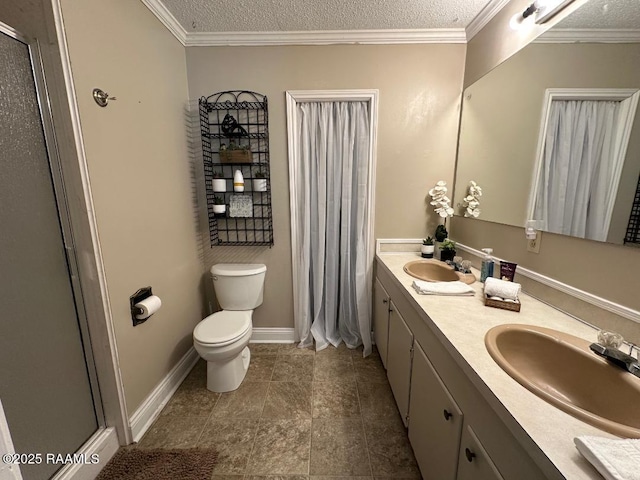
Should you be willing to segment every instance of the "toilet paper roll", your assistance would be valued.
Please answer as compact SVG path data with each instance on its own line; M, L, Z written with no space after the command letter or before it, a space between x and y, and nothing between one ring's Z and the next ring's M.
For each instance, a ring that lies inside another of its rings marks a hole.
M133 305L137 308L142 310L142 313L136 315L136 319L140 320L145 319L149 317L160 309L162 303L160 297L153 295Z
M510 300L517 301L521 289L521 285L517 283L500 280L492 277L488 277L485 282L484 292L489 297L498 296L496 297L501 297L505 300Z

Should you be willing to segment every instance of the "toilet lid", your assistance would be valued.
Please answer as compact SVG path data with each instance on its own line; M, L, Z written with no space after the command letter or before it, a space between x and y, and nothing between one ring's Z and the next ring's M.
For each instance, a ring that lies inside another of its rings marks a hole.
M200 322L195 328L193 334L195 339L202 344L216 344L229 342L245 334L251 326L251 311L221 311L207 317Z

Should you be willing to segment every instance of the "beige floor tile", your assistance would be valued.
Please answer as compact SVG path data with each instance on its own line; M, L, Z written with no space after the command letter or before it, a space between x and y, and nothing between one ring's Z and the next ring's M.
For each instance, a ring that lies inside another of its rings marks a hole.
M281 348L278 352L279 355L309 355L314 356L316 353L314 347L299 348L297 343L291 343L289 344L281 344Z
M379 383L388 384L388 381L386 372L379 356L377 355L371 355L365 358L359 357L353 357L353 362L355 370L356 380L360 383Z
M272 377L272 381L299 382L312 382L313 376L314 356L308 355L280 355L276 361Z
M249 368L245 377L244 381L270 381L271 379L277 357L277 355L260 355L251 358Z
M253 446L258 426L258 420L241 419L235 420L209 419L196 446L206 448L215 448L218 452L218 461L214 468L213 475L233 474L244 475Z
M311 425L311 420L307 419L297 420L261 420L253 449L247 469L247 474L254 475L269 475L308 474L309 460Z
M315 476L313 475L309 477L309 480L372 480L372 477L368 476Z
M244 480L309 480L309 477L305 475L247 475Z
M376 475L397 478L412 478L417 479L421 478L406 432L399 418L384 422L376 421L368 422L364 424L372 468Z
M268 382L243 382L236 391L222 394L212 412L212 417L217 418L259 418L262 412L269 384Z
M203 359L199 359L195 366L192 369L183 382L180 388L206 388L206 377L207 363Z
M191 416L208 417L221 394L212 392L205 388L199 387L182 386L181 385L162 411L162 415L181 416Z
M268 391L262 416L263 419L284 419L311 418L312 382L270 382Z
M314 381L323 382L351 382L355 381L355 371L353 365L352 357L349 355L340 355L342 356L324 357L317 357L315 362L314 371Z
M360 410L356 386L355 382L314 382L313 387L313 418L341 418L360 417Z
M143 437L138 445L141 448L191 448L195 446L204 428L207 417L183 417L161 416L151 427Z
M267 343L250 343L249 348L251 353L252 361L254 357L265 355L277 355L281 348L283 344Z
M359 400L362 417L366 421L384 421L392 419L400 419L400 415L393 394L389 385L381 383L362 383L358 382L357 387Z
M371 475L371 470L362 423L360 419L314 419L312 427L310 474L315 475L348 476Z
M245 479L244 475L230 475L220 474L222 475L213 474L210 480L243 480Z

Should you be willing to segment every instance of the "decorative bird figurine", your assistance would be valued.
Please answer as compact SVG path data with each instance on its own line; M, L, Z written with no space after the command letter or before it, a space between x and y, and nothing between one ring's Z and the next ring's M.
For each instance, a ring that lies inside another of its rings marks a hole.
M244 137L249 136L247 132L237 121L232 115L226 114L221 125L222 133L227 137Z

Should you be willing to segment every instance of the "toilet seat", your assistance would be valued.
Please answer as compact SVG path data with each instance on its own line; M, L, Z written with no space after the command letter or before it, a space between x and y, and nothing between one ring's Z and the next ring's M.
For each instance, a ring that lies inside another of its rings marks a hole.
M252 311L223 311L208 316L199 323L195 328L193 334L194 340L203 345L210 346L224 346L230 344L247 333L251 326Z

